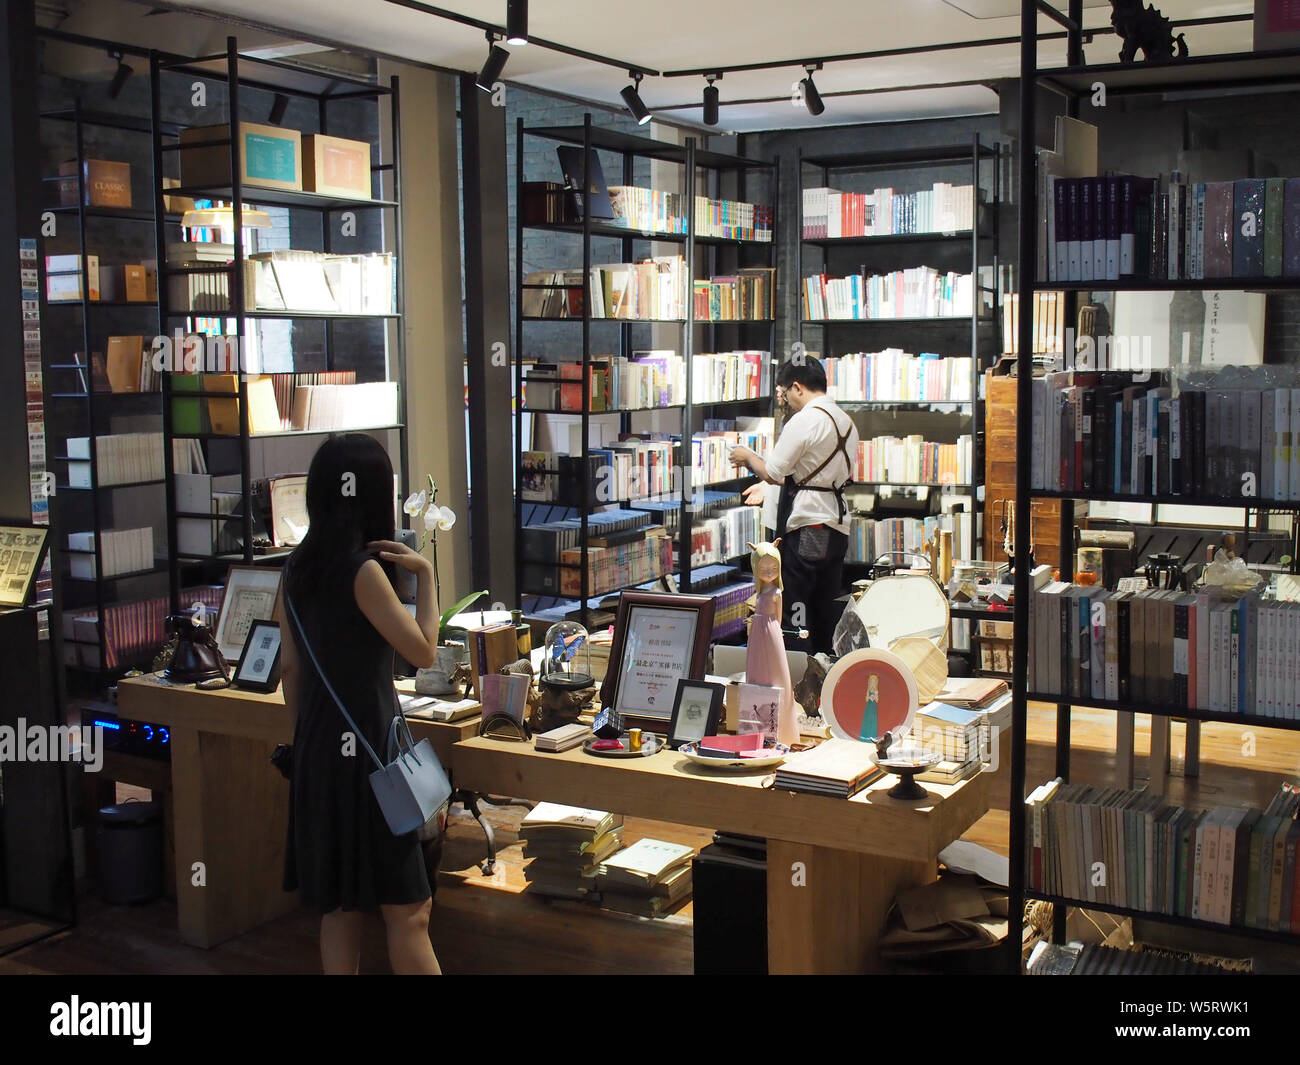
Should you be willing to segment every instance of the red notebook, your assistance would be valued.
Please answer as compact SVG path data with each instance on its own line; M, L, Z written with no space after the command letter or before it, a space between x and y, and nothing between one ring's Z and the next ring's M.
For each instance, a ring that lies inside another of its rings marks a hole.
M764 734L759 732L736 735L705 736L698 744L702 747L739 753L762 750L764 741Z

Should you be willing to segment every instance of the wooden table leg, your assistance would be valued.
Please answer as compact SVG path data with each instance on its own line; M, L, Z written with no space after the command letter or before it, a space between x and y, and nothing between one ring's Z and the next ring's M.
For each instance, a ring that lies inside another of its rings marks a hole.
M878 944L890 906L900 890L934 880L937 862L908 861L771 839L767 840L768 950L769 974L853 974L880 970Z
M182 941L207 949L295 908L298 895L281 890L287 829L288 785L269 762L273 743L177 728L171 732L178 920Z

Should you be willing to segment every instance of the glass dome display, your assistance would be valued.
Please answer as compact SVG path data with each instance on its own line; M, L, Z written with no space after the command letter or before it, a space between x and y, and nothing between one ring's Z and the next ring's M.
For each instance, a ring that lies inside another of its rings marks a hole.
M562 689L582 689L594 685L594 678L590 664L590 644L588 630L576 622L567 620L558 622L549 628L546 634L540 680L542 687Z

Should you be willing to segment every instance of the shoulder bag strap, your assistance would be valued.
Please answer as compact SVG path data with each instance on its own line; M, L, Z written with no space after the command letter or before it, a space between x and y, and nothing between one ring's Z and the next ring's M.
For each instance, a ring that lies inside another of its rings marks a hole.
M378 768L382 770L386 767L368 742L363 733L356 725L348 711L327 677L317 659L310 643L307 639L300 620L287 591L282 598L294 627L297 639L306 652L326 689L334 700L352 730Z

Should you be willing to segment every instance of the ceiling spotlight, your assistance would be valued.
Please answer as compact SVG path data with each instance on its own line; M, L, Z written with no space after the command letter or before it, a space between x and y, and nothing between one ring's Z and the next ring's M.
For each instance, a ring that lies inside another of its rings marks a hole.
M650 121L651 115L639 95L639 84L642 78L642 73L634 71L630 73L634 83L623 88L620 94L628 110L637 122L638 125L644 125Z
M527 0L507 0L506 40L508 44L518 46L528 44L528 11Z
M806 67L806 77L799 82L802 88L804 104L809 114L815 117L821 115L825 109L824 103L813 81L813 74L815 70L820 69L820 65Z
M703 123L710 126L717 126L719 119L719 91L714 84L715 79L720 78L721 74L716 75L706 75L707 85L703 92Z
M124 63L120 52L112 52L109 56L117 61L117 66L108 89L109 99L117 99L121 93L129 77L134 73L133 68Z
M281 93L275 93L267 121L269 124L279 126L284 120L289 103L289 97Z
M480 89L491 93L505 66L510 54L506 49L496 44L496 38L490 31L486 36L490 46L490 50L487 58L478 76L476 83Z

